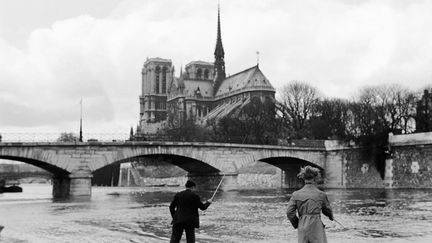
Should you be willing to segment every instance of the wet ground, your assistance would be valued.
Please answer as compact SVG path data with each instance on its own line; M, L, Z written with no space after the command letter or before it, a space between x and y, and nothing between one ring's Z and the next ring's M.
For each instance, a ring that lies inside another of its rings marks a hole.
M39 242L43 243L58 242L167 242L171 232L168 206L173 196L181 187L163 188L93 188L93 194L90 200L52 200L50 185L23 185L24 192L16 194L0 194L0 224L5 226L0 238L0 242ZM342 225L330 221L323 216L329 242L358 242L362 243L385 242L432 242L432 190L369 190L327 190L336 218ZM286 219L286 207L292 190L266 190L219 191L214 202L207 211L201 212L201 228L197 230L197 242L296 242L296 233ZM212 196L212 191L199 192L203 200Z

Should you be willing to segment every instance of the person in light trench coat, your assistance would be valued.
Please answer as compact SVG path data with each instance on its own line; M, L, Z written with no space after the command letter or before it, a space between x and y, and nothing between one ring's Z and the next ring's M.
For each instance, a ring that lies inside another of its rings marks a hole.
M333 214L326 194L316 187L316 180L319 175L319 169L309 166L304 166L300 171L298 177L304 180L305 184L300 190L294 192L288 203L287 216L292 225L298 231L298 243L327 243L327 240L323 224L321 220L321 212L331 220L334 220Z

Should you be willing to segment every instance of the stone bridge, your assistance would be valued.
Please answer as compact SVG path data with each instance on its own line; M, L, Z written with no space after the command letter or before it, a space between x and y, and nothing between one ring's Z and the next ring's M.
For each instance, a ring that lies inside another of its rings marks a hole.
M325 187L344 187L344 175L343 168L346 158L346 151L350 149L334 141L324 141L321 146L308 147L236 144L212 143L166 142L155 142L145 141L141 142L128 141L122 142L46 143L0 143L0 159L6 159L24 162L39 167L53 174L53 193L54 197L73 196L91 196L91 183L92 173L104 167L118 163L131 162L143 157L150 157L157 158L180 167L188 172L188 177L198 180L202 178L207 181L212 178L217 183L220 177L225 174L224 187L235 187L236 176L239 169L257 161L270 164L280 168L284 171L285 176L295 178L300 166L311 165L318 167L323 171L324 183Z

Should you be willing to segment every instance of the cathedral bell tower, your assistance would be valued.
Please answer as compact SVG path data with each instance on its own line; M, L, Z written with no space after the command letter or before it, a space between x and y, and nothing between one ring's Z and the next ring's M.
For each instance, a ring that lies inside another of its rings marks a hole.
M157 123L166 120L167 113L166 106L169 84L173 81L174 71L171 60L159 58L151 58L146 60L142 69L142 94L140 97L140 123L142 127L149 123Z
M215 56L214 69L215 79L214 77L213 91L215 95L217 91L222 82L226 77L225 68L224 55L224 51L222 43L221 35L220 18L220 7L218 3L218 13L217 34L217 40L214 55Z

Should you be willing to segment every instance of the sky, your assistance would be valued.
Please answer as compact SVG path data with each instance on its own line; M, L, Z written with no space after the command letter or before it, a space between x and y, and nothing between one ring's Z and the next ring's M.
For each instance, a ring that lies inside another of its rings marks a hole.
M141 92L141 70L146 58L157 57L172 59L178 77L181 67L192 61L199 60L213 62L216 37L218 0L0 0L0 133L41 133L78 132L82 99L83 129L84 134L97 133L128 134L131 127L137 127L139 116L139 96ZM304 81L317 88L325 97L352 98L364 86L396 83L415 91L420 91L432 83L432 1L409 0L288 0L220 0L222 37L225 53L226 70L228 74L234 74L257 64L257 51L259 51L259 67L277 90L293 80Z

